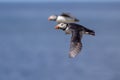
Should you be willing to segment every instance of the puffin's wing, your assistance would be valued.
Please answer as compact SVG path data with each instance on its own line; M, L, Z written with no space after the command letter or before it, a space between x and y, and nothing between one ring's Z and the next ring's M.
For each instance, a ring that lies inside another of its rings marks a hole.
M81 41L81 37L82 33L80 36L79 31L75 30L72 30L72 34L70 48L69 57L72 58L73 58L81 51L82 45Z
M73 17L69 14L71 13L62 13L61 16L68 17Z
M69 13L62 13L61 16L62 16L74 19L77 23L78 22L80 21Z

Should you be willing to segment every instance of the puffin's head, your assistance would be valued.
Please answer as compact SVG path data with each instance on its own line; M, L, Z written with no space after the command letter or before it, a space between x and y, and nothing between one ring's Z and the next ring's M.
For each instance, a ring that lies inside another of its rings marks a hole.
M56 28L54 29L67 29L65 28L69 25L65 23L60 23L54 27Z
M57 19L57 15L52 15L47 19L50 21L55 21Z

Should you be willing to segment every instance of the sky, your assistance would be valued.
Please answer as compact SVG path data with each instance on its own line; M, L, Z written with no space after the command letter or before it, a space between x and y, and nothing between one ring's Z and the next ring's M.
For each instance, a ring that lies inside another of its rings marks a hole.
M0 0L0 2L120 2L120 0Z

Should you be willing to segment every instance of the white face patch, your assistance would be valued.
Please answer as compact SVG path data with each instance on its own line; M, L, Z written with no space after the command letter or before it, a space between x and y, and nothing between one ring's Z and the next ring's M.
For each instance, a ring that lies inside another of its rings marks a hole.
M57 25L61 28L66 28L67 26L67 24L63 23L61 23Z

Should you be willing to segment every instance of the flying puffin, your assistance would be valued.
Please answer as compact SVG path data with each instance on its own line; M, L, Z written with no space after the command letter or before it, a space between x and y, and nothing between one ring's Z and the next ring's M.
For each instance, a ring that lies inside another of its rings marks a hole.
M78 54L81 50L82 49L82 45L81 41L83 34L87 34L95 36L95 32L94 31L87 28L81 25L73 23L60 23L56 25L55 28L56 29L60 29L64 31L65 31L66 34L72 34L70 46L69 57L72 58L76 57L77 54L78 56Z
M72 16L68 13L63 13L60 15L52 15L47 19L50 21L56 21L58 23L73 23L78 22L80 21L76 18Z

